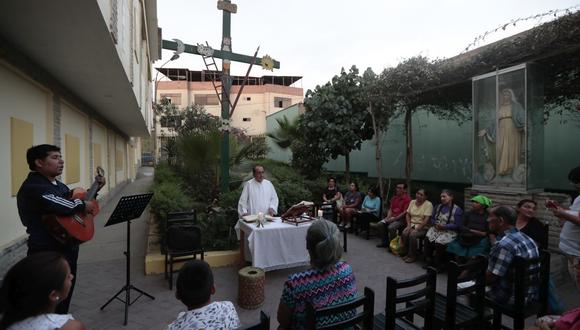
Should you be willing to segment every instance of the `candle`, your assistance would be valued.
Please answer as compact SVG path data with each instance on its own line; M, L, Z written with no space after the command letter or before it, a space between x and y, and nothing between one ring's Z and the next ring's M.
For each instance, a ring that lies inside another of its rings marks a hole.
M318 210L318 212L317 213L319 218L322 218L323 216L323 211L322 210Z

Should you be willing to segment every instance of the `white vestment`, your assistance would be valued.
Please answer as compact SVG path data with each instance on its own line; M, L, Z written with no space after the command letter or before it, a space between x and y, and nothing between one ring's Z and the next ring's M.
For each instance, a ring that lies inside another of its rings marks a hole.
M260 211L267 215L270 208L273 210L275 215L278 208L278 198L274 186L269 180L263 179L262 182L257 182L254 178L244 183L243 190L238 203L238 212L241 218L245 213L254 215L259 213Z

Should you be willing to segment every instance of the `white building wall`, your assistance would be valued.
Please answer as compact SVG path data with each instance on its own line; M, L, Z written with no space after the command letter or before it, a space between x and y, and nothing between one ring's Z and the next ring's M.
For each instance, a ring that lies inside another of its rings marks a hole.
M151 108L150 103L146 101L151 98L146 95L150 89L151 82L150 71L150 59L148 53L148 46L146 38L143 34L143 17L144 13L141 1L137 0L97 0L104 20L108 25L111 32L115 29L114 25L116 24L116 48L120 59L128 79L132 84L133 91L140 108L141 112L147 123L152 123L151 114Z
M112 169L109 167L108 158L107 129L104 125L97 121L93 120L92 123L92 144L100 144L100 156L101 162L100 166L105 170L105 178ZM109 192L111 188L111 186L108 181L107 184L103 187L99 193L99 196L102 196ZM96 166L92 167L96 170ZM92 153L95 153L94 148ZM95 160L93 157L93 163Z
M244 130L247 135L261 135L266 133L266 116L277 112L283 109L283 107L274 107L274 101L276 97L286 98L291 100L289 105L299 103L303 100L302 96L279 93L267 92L262 93L243 93L240 97L238 103L231 119L231 126ZM189 99L195 103L195 95L215 94L212 89L194 90L190 90L188 95L186 89L169 89L163 88L158 90L157 95L158 102L164 95L180 95L180 101L171 102L181 109L187 106L186 100ZM210 114L216 116L221 116L221 105L204 105L205 110ZM160 136L171 136L175 134L171 131L158 125L157 130ZM230 102L234 103L237 94L232 93Z
M115 169L116 181L118 183L125 181L127 178L127 163L128 165L127 154L128 146L127 143L129 142L117 134L115 134L115 139L116 161L116 165L117 165Z
M11 162L11 117L17 118L33 125L33 144L47 143L47 139L51 142L50 135L48 131L48 112L51 106L51 94L46 90L22 76L0 62L0 141L4 141L0 145L0 175L5 178L0 186L0 209L2 213L0 220L0 250L25 235L25 227L21 224L17 209L16 198L11 192L12 181ZM25 154L21 156L25 159Z
M69 105L63 102L61 106L61 135L60 137L62 142L61 151L65 164L61 181L65 182L71 189L77 187L87 188L90 184L89 174L88 172L89 166L88 161L89 157L88 152L89 148L88 125L89 120L88 116ZM67 157L70 156L66 154L66 134L68 134L79 138L80 142L80 181L74 182L66 182L65 180L67 172L71 169L67 167Z

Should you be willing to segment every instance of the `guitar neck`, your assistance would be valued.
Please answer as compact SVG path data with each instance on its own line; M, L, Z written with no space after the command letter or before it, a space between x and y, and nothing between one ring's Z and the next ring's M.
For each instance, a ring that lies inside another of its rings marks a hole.
M86 195L86 199L84 200L90 200L94 199L97 193L99 185L99 183L95 180L92 184L89 190Z

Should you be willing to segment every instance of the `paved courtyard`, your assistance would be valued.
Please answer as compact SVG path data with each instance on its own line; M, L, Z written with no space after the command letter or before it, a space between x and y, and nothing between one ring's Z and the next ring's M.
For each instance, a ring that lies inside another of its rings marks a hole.
M124 305L121 301L113 301L102 312L99 308L125 285L125 261L123 253L126 248L126 224L120 224L109 227L103 227L104 222L108 219L121 196L147 192L152 182L153 174L152 168L144 167L140 171L137 179L126 186L103 207L97 219L97 229L93 240L81 246L77 283L70 312L90 329L164 329L185 308L175 297L162 275L144 276L144 261L148 228L146 213L139 219L132 221L131 228L131 269L132 285L154 296L155 300L142 296L129 309L129 319L127 327L123 327ZM359 290L367 286L375 290L375 313L381 312L385 306L385 284L387 275L399 278L408 278L422 273L421 263L406 264L398 258L375 246L376 240L366 240L349 235L349 251L343 256L353 267ZM230 300L236 304L237 311L244 326L258 321L260 309L246 310L237 306L237 267L223 267L214 269L216 293L212 300ZM261 308L271 316L273 329L277 326L276 312L283 284L288 275L304 268L272 271L266 274L266 301ZM569 307L580 305L578 293L570 284L557 288ZM438 291L445 291L446 276L443 274L438 276ZM131 295L137 296L134 290Z

